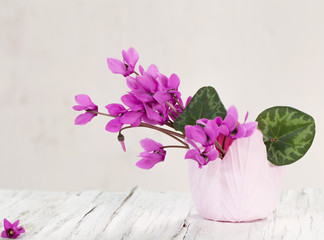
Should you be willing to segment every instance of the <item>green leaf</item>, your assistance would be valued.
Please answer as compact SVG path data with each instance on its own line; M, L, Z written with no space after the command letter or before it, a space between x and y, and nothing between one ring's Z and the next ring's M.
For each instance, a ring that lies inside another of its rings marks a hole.
M201 87L197 92L191 100L187 107L184 110L180 116L175 120L174 124L174 128L179 131L184 132L184 127L187 125L195 125L197 120L202 118L213 119L220 115L224 119L227 112L218 95L216 91L213 87Z
M293 163L303 157L310 147L313 141L315 134L315 121L310 115L293 108L285 106L277 106L265 110L257 117L258 127L263 134L263 140L266 146L268 160L275 165L287 165Z

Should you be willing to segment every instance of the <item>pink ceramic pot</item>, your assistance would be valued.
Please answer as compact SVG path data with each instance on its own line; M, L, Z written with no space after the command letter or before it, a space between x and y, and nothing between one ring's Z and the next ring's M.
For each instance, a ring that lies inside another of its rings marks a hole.
M274 210L278 201L283 177L283 167L276 166L270 163L267 159L266 147L262 139L262 134L258 129L250 137L238 139L234 141L223 159L218 158L200 169L195 161L188 160L189 166L189 173L192 197L198 212L203 218L218 221L240 222L251 221L259 219L267 218Z

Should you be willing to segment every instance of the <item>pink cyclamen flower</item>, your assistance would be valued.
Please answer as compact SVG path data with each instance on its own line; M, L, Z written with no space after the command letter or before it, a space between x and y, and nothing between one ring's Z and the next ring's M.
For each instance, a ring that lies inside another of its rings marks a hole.
M203 148L203 150L202 150L198 148L188 150L185 156L185 159L190 159L195 160L198 164L199 168L202 168L202 166L206 165L211 161L216 160L219 155L218 151L212 146L210 146Z
M20 227L18 226L19 222L19 220L15 221L12 225L7 219L4 219L4 230L1 234L1 237L4 238L10 238L14 239L18 237L21 233L25 233L25 229L21 226Z
M123 50L122 53L123 57L123 61L117 60L119 59L109 58L107 60L108 66L111 71L116 74L121 74L125 77L129 76L130 74L134 73L135 69L135 66L139 58L139 56L137 52L134 48L130 47L127 51Z
M204 165L211 161L215 160L222 151L216 147L216 142L222 146L223 150L227 151L235 139L251 136L257 126L257 122L252 122L246 123L248 113L245 118L245 122L241 125L238 121L238 114L237 110L235 106L231 106L228 110L226 116L224 120L219 116L212 120L204 119L200 119L196 121L197 125L191 126L189 125L185 126L186 141L194 148L186 152L187 153L185 157L187 159L192 159L198 162L200 168Z
M127 110L123 105L115 103L112 104L107 104L106 108L111 115L115 116L115 118L109 121L106 126L106 130L110 132L119 132L123 126L125 124L129 124L134 127L138 127L141 123L141 118L143 114L141 111L135 111Z
M236 139L251 136L257 127L258 122L254 121L250 122L246 123L246 122L248 115L248 111L247 113L243 124L238 123L238 113L236 108L233 104L227 111L227 115L222 124L227 126L229 130L229 135L232 139Z
M75 124L78 125L83 125L89 122L93 117L97 115L97 114L88 111L90 110L98 112L98 106L93 103L88 95L82 94L80 94L75 96L75 99L78 104L78 105L73 106L73 109L77 111L81 111L85 110L86 112L77 116L77 117L75 120Z
M185 126L185 130L186 140L193 148L193 149L188 150L185 156L185 159L190 159L195 160L198 164L200 169L209 162L215 160L219 154L214 145L215 140L218 135L219 129L217 125L213 121L205 119L200 119L202 120L196 121L201 124L206 126L203 129L200 125L196 125L192 126L190 125Z
M159 72L158 68L153 64L151 64L146 71L140 66L140 75L134 76L136 77L128 76L126 79L127 84L131 91L122 97L123 103L135 111L143 111L143 121L152 125L158 124L162 125L169 120L169 116L174 120L182 110L184 107L181 99L181 95L178 89L180 83L180 79L176 74L172 74L169 78ZM176 114L174 109L176 109Z
M156 164L165 160L166 151L162 148L164 146L160 143L156 142L151 139L147 138L140 141L141 146L142 146L145 151L145 152L140 153L140 157L142 157L142 159L137 162L136 165L137 166L143 169L150 169Z

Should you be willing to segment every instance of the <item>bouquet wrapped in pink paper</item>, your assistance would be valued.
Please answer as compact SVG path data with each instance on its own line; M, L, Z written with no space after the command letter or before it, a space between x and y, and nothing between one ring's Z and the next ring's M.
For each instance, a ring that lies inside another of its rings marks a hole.
M73 108L78 111L84 111L75 119L75 124L84 125L98 115L106 116L111 118L105 127L108 132L116 133L124 151L126 151L125 140L123 131L129 128L142 127L153 129L169 136L177 141L179 145L164 145L152 139L146 138L139 142L145 151L140 153L140 160L135 164L140 168L149 169L164 161L168 148L181 148L187 150L184 158L189 160L189 172L192 196L199 214L206 219L235 222L248 221L265 218L274 210L279 196L283 172L282 166L290 164L300 159L307 151L311 145L315 134L315 123L313 118L309 115L296 109L286 106L278 106L267 109L260 114L255 121L247 122L248 112L245 117L244 122L240 123L237 108L233 105L226 109L220 99L214 87L201 87L193 97L188 97L184 103L179 89L180 79L175 73L169 77L159 72L158 68L152 64L145 70L140 64L137 71L138 54L134 48L122 51L123 60L108 58L107 62L110 70L125 77L129 92L121 97L121 103L111 103L106 106L107 113L99 112L98 108L86 94L80 94L75 97L77 104Z

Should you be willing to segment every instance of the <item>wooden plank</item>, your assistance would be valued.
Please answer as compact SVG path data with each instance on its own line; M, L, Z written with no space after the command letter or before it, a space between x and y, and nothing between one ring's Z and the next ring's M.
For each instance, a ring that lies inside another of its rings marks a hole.
M229 223L209 221L201 218L193 207L190 195L185 193L171 192L152 192L134 188L123 193L108 193L97 191L87 191L78 193L64 192L18 191L0 190L0 218L7 218L12 221L20 219L27 232L22 238L35 240L46 239L76 239L80 240L85 239L174 239L245 239L250 240L303 239L307 240L312 239L324 240L324 191L308 189L300 191L288 191L283 194L276 211L268 219L249 223Z
M133 195L124 205L117 214L108 224L101 235L96 239L139 239L143 240L148 239L174 239L182 229L184 222L192 208L192 202L189 194L173 192L151 192L142 190L138 190Z
M74 239L78 240L87 237L86 239L98 239L102 233L107 227L110 222L114 219L121 209L133 195L137 188L135 187L126 193L128 194L108 193L102 193L94 202L95 207L85 215L79 220L78 225L74 226L69 239Z
M191 215L188 220L187 229L183 229L183 234L176 239L220 239L224 240L229 239L239 239L258 240L262 239L266 240L285 239L306 239L304 240L316 239L320 240L324 239L324 196L323 191L310 189L306 189L300 192L294 191L289 191L283 194L277 209L268 219L256 221L248 223L226 223L209 221L203 219L196 214Z
M102 212L103 216L110 217L110 213L115 211L130 193L130 191L124 193L104 194L99 191L87 191L79 193L60 192L18 191L2 191L0 199L0 217L5 217L12 221L19 219L26 230L26 234L24 234L24 239L42 240L47 239L96 239L91 237L96 235L93 228L86 227L81 227L82 222L101 204L105 206L105 210ZM80 233L85 234L83 237ZM97 224L95 220L93 224Z
M301 191L288 191L284 193L275 214L270 217L264 230L263 239L315 239L324 240L324 196L323 191L310 189L305 189Z

